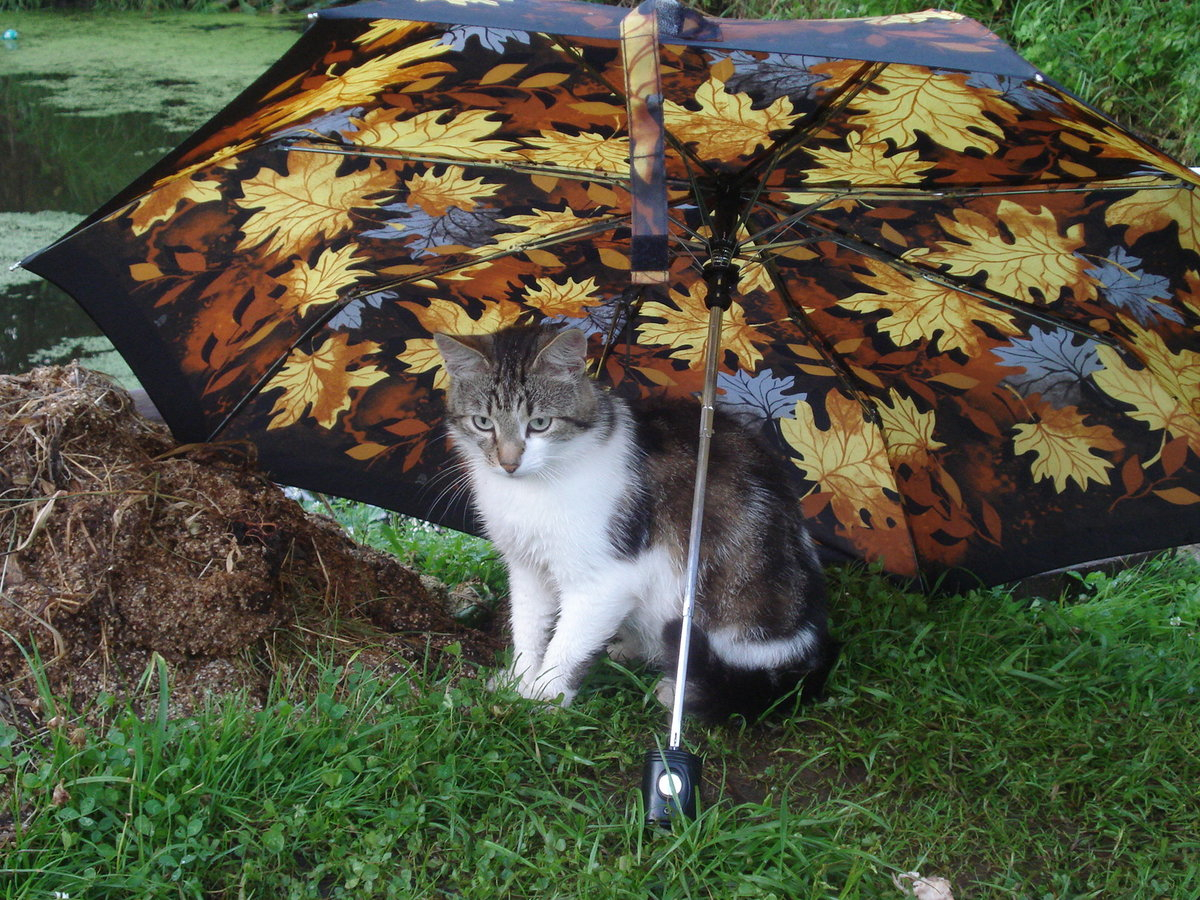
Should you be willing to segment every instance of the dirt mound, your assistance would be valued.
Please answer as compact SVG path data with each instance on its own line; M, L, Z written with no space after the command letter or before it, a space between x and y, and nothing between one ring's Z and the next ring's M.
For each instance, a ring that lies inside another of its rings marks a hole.
M26 655L37 654L57 696L73 695L77 711L102 692L125 695L159 653L171 666L173 704L184 713L207 693L243 688L261 693L280 646L304 647L314 631L329 634L344 646L383 648L380 658L393 652L414 661L454 644L469 661L491 662L496 645L492 637L457 624L422 577L389 556L353 543L333 521L308 514L254 467L251 449L241 444L176 445L165 428L138 415L128 394L101 375L73 366L40 368L21 376L0 376L0 685L8 686L10 698L34 697Z

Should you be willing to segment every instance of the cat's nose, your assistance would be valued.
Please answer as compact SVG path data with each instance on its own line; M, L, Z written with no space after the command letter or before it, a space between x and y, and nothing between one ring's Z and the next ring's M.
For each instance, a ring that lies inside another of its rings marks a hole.
M516 441L499 440L496 449L496 459L501 468L509 474L514 474L521 464L524 450L524 443Z

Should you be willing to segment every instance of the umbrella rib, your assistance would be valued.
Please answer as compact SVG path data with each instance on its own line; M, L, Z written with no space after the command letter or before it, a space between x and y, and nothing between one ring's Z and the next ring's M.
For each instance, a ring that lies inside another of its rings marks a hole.
M771 172L788 156L836 115L843 111L852 101L888 67L889 63L877 62L865 62L859 69L828 97L815 112L793 127L786 136L775 142L772 146L761 151L748 162L742 173L743 180L757 178L756 191L746 207L746 216L764 189ZM763 173L757 175L760 167Z
M372 159L383 159L480 169L562 178L576 181L597 182L628 187L628 177L599 170L585 170L542 164L479 160L401 152L384 148L362 147L352 147L331 142L328 146L292 143L286 148L291 151L318 153L332 155L366 157Z
M793 221L804 218L812 212L829 203L849 199L865 203L880 201L907 201L971 199L991 197L1154 190L1175 190L1191 187L1188 183L1174 176L1135 175L1092 181L1063 182L1041 186L961 185L944 188L907 188L900 186L813 185L790 191L792 195L811 193L817 198L802 209L773 225L771 229L783 227ZM777 208L779 204L764 202L759 205Z

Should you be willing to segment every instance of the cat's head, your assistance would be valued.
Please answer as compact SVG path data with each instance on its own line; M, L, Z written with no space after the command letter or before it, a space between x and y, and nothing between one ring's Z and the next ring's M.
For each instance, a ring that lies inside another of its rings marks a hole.
M587 343L585 335L577 329L560 330L551 326L517 326L489 334L465 336L433 335L452 382L447 401L446 424L457 449L466 459L498 474L525 476L552 471L557 463L571 456L579 438L592 428L597 414L598 390L585 373Z

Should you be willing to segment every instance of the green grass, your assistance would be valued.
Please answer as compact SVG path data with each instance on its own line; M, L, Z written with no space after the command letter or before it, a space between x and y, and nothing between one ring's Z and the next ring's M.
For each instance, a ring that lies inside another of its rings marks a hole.
M18 831L0 858L0 897L84 897L467 897L874 898L898 896L890 876L912 869L948 877L960 898L1180 898L1200 896L1199 734L1194 724L1200 677L1200 563L1167 557L1120 574L1079 577L1064 597L1019 602L997 589L934 601L899 590L879 576L839 572L835 584L837 623L846 646L826 701L766 727L687 727L687 744L706 756L704 809L696 822L669 834L647 834L640 825L639 762L664 729L647 678L602 665L574 707L560 712L482 689L480 678L419 668L388 682L355 667L313 659L317 679L281 676L262 710L227 696L193 719L171 721L160 704L141 718L113 704L96 728L60 707L64 723L25 737L10 729L0 737L0 765ZM155 667L147 674L153 688L166 673Z

